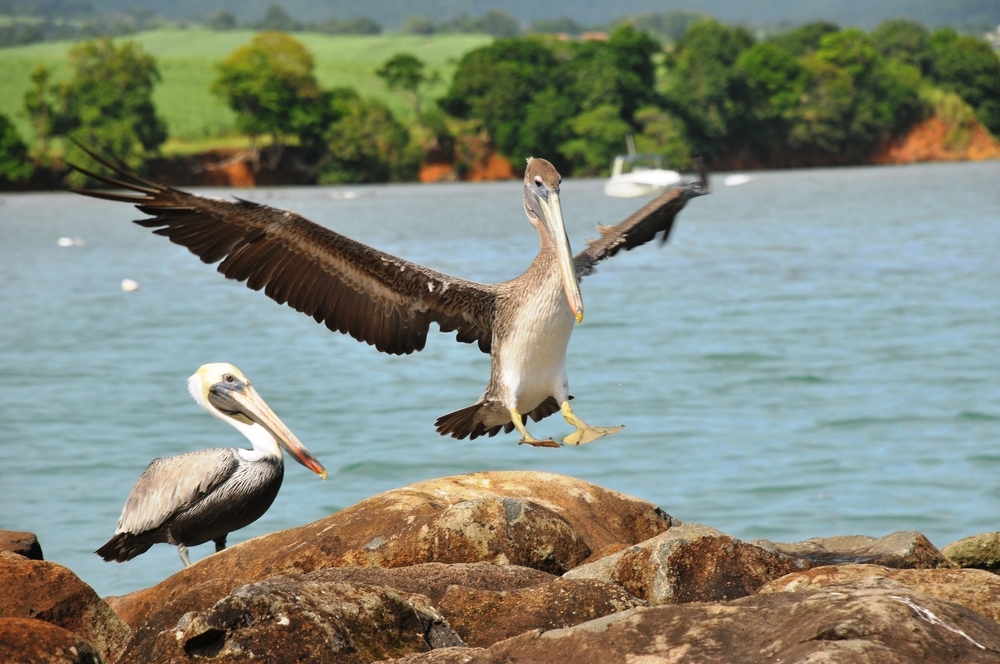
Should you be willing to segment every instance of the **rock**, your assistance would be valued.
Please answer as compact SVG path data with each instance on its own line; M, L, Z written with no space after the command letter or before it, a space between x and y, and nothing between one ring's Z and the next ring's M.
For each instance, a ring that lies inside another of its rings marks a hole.
M5 551L13 553L35 560L43 560L43 555L42 550L35 534L28 532L24 532L0 530L0 551Z
M657 536L619 552L571 570L563 578L582 579L589 578L618 584L633 595L654 605L704 601L731 600L751 594L768 582L805 566L790 558L735 539L709 527L695 524L678 525Z
M762 594L777 592L793 592L818 589L826 586L851 582L868 583L873 587L889 587L879 581L888 579L916 592L957 603L1000 623L1000 577L979 569L898 569L875 565L848 564L844 565L818 567L784 576L763 586L758 592Z
M943 548L941 553L954 564L963 568L976 568L995 573L1000 573L1000 532L991 532L972 536L956 541Z
M184 615L190 612L199 612L208 610L238 587L248 584L248 579L214 579L198 584L176 597L165 605L155 609L141 621L132 625L133 631L130 639L126 645L122 660L137 660L135 653L147 653L155 650L156 646L152 645L156 640L161 632L173 630ZM119 615L123 620L136 619L135 615ZM115 610L115 598L107 598L109 605Z
M774 552L802 559L814 565L829 565L850 563L882 565L887 567L924 569L931 568L945 568L954 566L921 533L914 531L901 531L879 538L864 536L841 536L826 538L813 538L802 542L788 544L757 540L753 544Z
M419 661L419 664L467 664L473 661L476 657L487 653L486 649L478 648L453 647L449 648L436 649L428 653L411 654L401 658L390 660L384 660L373 664L415 664Z
M303 575L304 579L320 583L346 583L388 587L402 592L425 595L434 605L452 585L482 590L520 589L551 582L559 577L533 569L517 566L499 566L486 563L458 564L427 563L403 568L328 568ZM236 588L252 582L245 579L226 579L211 579L197 585L176 597L164 606L154 610L142 620L133 624L133 634L126 651L145 653L150 651L149 641L156 640L160 632L172 630L185 613L206 611L228 595ZM124 611L120 616L127 621L133 620L137 617ZM116 608L118 598L107 598L111 608Z
M129 637L130 629L92 589L69 570L54 563L29 559L13 553L0 552L0 586L4 589L0 596L0 617L32 618L51 623L70 631L91 644L107 662L114 661L123 649Z
M619 586L591 579L570 579L560 578L548 583L518 590L504 591L481 590L457 585L452 585L435 605L447 619L457 634L470 646L486 646L533 629L552 629L570 626L646 604L628 593Z
M22 664L101 664L102 660L96 649L92 645L69 630L45 621L28 618L17 618L5 617L0 619L0 662Z
M484 561L527 566L555 573L572 568L592 553L617 543L630 545L647 539L679 523L650 503L573 478L547 473L514 471L477 473L427 481L377 495L314 523L250 540L208 557L151 588L115 599L115 606L133 624L194 585L215 578L264 579L278 574L301 573L337 566L374 567L401 567L430 562L467 563Z
M1000 662L1000 627L988 619L957 604L913 592L861 587L841 584L814 591L756 595L721 604L688 604L634 609L564 629L531 631L481 650L462 649L412 656L402 660L407 664L497 664L505 662L604 664L608 662L728 664L735 662L813 662L853 664L923 664L934 662L992 663Z
M155 639L147 640L144 648L130 648L119 661L123 664L155 662L181 663L196 659L217 664L255 660L277 664L297 662L333 662L351 664L401 656L434 648L464 645L424 596L397 592L387 588L360 584L319 582L295 576L277 576L266 580L239 587L208 610L186 613L174 628L160 633Z
M526 567L511 565L496 565L489 563L460 563L456 564L427 563L401 568L359 568L343 567L318 570L304 576L314 581L352 583L385 586L404 592L424 595L436 604L452 586L485 591L518 590L550 583L559 577Z

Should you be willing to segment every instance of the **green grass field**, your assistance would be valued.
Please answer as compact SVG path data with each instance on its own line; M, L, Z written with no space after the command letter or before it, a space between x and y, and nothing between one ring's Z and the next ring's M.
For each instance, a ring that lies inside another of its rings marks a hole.
M216 75L215 64L252 38L253 30L219 32L199 28L148 31L124 38L137 42L157 60L163 80L153 95L159 113L167 120L172 146L187 144L205 147L213 145L212 138L231 132L234 116L218 98L209 93L209 87ZM388 91L374 72L388 57L401 52L411 53L442 74L441 80L427 95L428 100L444 94L459 58L467 51L489 43L492 38L482 35L430 35L329 36L311 33L296 33L295 38L303 42L315 57L317 78L323 87L352 86L363 96L377 98L386 102L401 121L408 124L414 120L410 98ZM71 42L50 42L0 49L0 112L12 118L25 140L34 140L34 134L23 112L23 94L30 86L30 73L38 63L49 67L55 81L67 79L71 74L66 55Z

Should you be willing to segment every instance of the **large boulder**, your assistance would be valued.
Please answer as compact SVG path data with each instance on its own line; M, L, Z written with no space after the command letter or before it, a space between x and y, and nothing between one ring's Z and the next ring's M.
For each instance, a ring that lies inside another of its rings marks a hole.
M464 642L471 646L486 646L533 629L553 629L570 626L646 604L617 585L589 579L570 579L560 578L545 584L517 590L504 591L482 590L453 584L435 604Z
M101 664L102 660L96 649L89 643L72 632L49 622L28 618L9 618L0 618L0 662L15 664Z
M849 563L882 565L886 567L923 569L932 568L946 568L955 566L923 535L915 531L899 531L880 538L865 536L840 536L825 538L814 538L796 543L777 543L764 540L756 540L752 544L780 554L795 557L807 562L812 566L836 565Z
M721 604L698 603L633 609L564 629L548 631L535 630L479 650L455 648L399 659L398 664L497 664L509 662L599 664L610 662L695 662L699 664L731 664L735 662L815 662L853 664L925 664L929 662L962 662L966 664L996 664L1000 659L1000 625L957 604L904 589L871 588L842 584L813 591L756 595Z
M513 591L540 586L556 580L557 576L527 567L512 565L495 565L490 562L448 564L440 563L427 563L397 568L368 568L346 567L327 568L308 573L305 577L316 581L348 583L357 583L390 587L403 592L420 594L428 597L435 605L453 586L482 591Z
M0 530L0 551L5 551L18 554L34 560L43 560L43 555L41 547L35 534L28 532L12 531Z
M706 526L694 524L683 524L672 528L648 540L574 569L564 575L565 579L595 579L620 585L631 594L655 605L702 601L723 601L750 595L767 582L804 567L799 561L738 540Z
M884 580L890 580L919 593L957 603L1000 623L1000 577L983 570L973 569L898 569L875 565L848 564L844 565L818 567L784 576L763 586L758 593L793 592L819 589L827 586L848 583L868 584L872 587L890 587Z
M1000 573L1000 532L989 532L965 538L952 543L942 549L941 553L954 564L962 568L976 568L995 573Z
M427 563L408 567L394 568L353 568L349 567L327 568L305 574L302 578L319 583L344 583L386 587L405 593L425 595L434 605L452 586L484 591L505 590L517 590L552 582L559 577L538 570L517 566L500 566L487 563L455 564ZM245 579L217 578L197 584L156 609L135 626L132 637L126 648L132 653L154 653L158 647L150 643L158 639L161 632L173 631L185 613L207 611L238 587L252 582ZM109 598L111 607L115 609L117 598Z
M94 591L69 570L54 563L30 559L13 553L0 551L0 617L32 618L48 622L68 630L93 645L105 660L114 661L123 649L129 637L130 629Z
M283 575L239 587L207 610L185 614L176 626L129 648L118 662L125 664L145 664L149 662L185 664L194 659L215 664L224 664L254 660L276 664L306 662L337 662L341 664L359 664L433 649L463 644L438 611L421 595L401 593L385 587L331 582L320 582L300 577Z
M216 578L265 579L279 574L300 573L336 566L375 567L400 567L431 562L460 563L487 562L525 566L558 574L580 563L594 552L616 545L630 545L648 539L679 523L650 503L573 478L549 473L527 472L485 472L433 480L382 493L314 523L250 540L208 557L151 588L115 599L116 610L131 626L139 625L150 612L197 584Z

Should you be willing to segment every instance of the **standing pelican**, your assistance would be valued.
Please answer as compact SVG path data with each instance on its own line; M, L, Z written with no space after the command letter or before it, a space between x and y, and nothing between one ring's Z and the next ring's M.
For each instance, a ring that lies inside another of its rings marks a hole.
M116 172L120 179L76 169L95 179L139 193L134 195L87 190L80 193L108 200L132 203L150 217L135 222L188 248L206 263L221 261L218 271L312 317L318 322L392 354L407 354L423 348L431 321L444 332L457 331L457 341L474 342L493 357L489 384L477 403L439 418L436 423L439 434L474 438L518 429L522 443L557 448L555 441L535 439L525 427L526 416L537 421L559 410L575 429L562 442L582 445L622 428L590 426L577 417L570 407L565 364L566 349L573 326L583 320L583 305L578 278L593 272L598 261L649 241L661 232L665 242L675 217L689 199L708 193L706 177L664 194L615 227L600 227L601 237L573 258L563 222L560 200L561 176L545 159L529 159L523 186L524 211L540 237L540 252L524 274L500 284L482 284L446 275L361 244L289 211L242 200L231 201L190 194L133 175L90 153L95 159Z
M224 550L228 533L242 528L262 517L274 500L282 483L284 468L280 445L302 464L326 480L327 473L322 465L287 428L260 397L243 374L232 364L216 363L202 366L187 382L191 395L207 412L233 426L250 440L254 449L214 448L154 459L133 487L118 522L115 536L95 552L106 561L125 562L143 553L156 543L176 544L184 566L190 566L187 547L213 541L217 551Z

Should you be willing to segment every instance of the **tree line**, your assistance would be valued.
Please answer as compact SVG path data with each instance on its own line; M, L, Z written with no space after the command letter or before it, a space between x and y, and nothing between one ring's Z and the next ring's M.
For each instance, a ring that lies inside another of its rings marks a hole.
M861 162L881 140L899 135L943 105L962 108L995 134L1000 134L1000 59L985 41L944 29L933 32L907 19L888 21L869 34L855 28L841 29L828 23L812 23L760 41L746 30L706 19L688 25L682 35L666 50L648 35L627 24L616 29L607 41L562 42L533 39L505 39L468 53L462 59L441 106L454 117L468 119L491 134L500 152L518 162L531 155L543 154L574 174L600 174L623 148L626 134L633 134L638 150L663 154L678 167L686 167L692 155L704 156L712 165L729 167L853 163Z
M325 89L315 80L313 55L289 33L273 31L259 33L217 65L212 91L235 112L237 130L250 137L253 157L272 167L284 158L310 182L371 182L414 179L427 151L462 166L462 143L467 137L484 137L516 166L529 156L546 156L568 175L602 175L631 134L638 151L661 154L676 168L687 168L693 156L701 156L716 168L860 163L882 140L904 133L916 122L936 112L960 129L976 121L1000 136L1000 59L985 41L944 28L934 32L907 20L888 21L870 33L823 23L808 24L766 39L757 39L746 30L705 18L689 22L670 46L628 23L618 27L604 40L570 40L536 36L499 39L462 57L445 96L430 103L423 93L437 75L411 54L397 54L376 71L390 89L411 97L416 124L404 127L382 102L363 98L351 88ZM167 127L156 111L151 94L160 77L155 60L134 43L103 39L75 45L68 54L74 75L67 81L53 83L44 67L36 69L23 106L35 129L37 144L29 151L6 118L0 117L0 176L13 181L31 174L30 158L45 166L52 137L66 137L116 156L138 170L167 138ZM71 142L61 142L70 162L89 163Z

